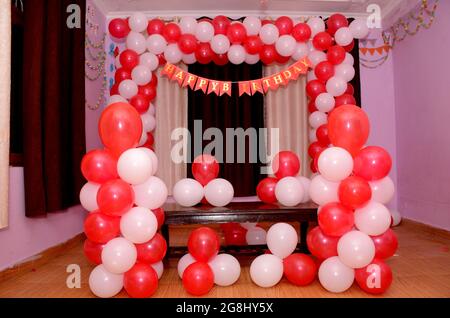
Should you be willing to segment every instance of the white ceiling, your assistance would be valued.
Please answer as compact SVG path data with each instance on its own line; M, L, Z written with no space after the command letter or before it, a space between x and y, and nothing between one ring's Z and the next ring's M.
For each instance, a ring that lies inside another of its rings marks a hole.
M221 14L231 17L240 17L248 15L254 15L275 17L282 15L288 15L294 17L315 15L328 16L333 13L338 12L342 13L349 17L363 16L367 15L367 7L371 4L378 4L381 9L381 13L383 20L383 27L387 27L391 23L411 10L420 0L93 0L100 10L107 16L123 16L138 11L144 12L151 16L169 17L178 16L213 16Z

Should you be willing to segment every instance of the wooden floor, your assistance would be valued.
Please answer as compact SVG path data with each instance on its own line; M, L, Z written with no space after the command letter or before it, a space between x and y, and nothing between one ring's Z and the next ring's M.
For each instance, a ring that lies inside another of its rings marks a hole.
M409 222L405 223L395 229L399 239L400 247L396 255L388 261L394 271L394 282L384 297L450 297L450 236L446 233L430 231L425 227ZM43 266L32 268L25 273L14 275L0 282L0 297L94 297L89 290L88 283L89 273L93 267L84 258L81 242L60 255L54 258ZM289 298L306 297L372 297L363 292L355 285L345 293L339 294L330 294L322 288L318 281L307 287L295 287L284 279L275 287L267 289L257 287L251 281L249 274L249 265L252 258L241 258L242 274L238 282L230 287L215 287L206 297L229 297L233 298L258 297L285 297ZM177 260L170 261L166 268L155 297L191 297L184 291L176 270ZM70 289L66 287L66 280L68 275L65 268L70 264L77 264L81 266L82 289ZM177 228L171 231L174 243L185 243L187 235L192 228ZM126 293L122 292L117 297L127 297Z

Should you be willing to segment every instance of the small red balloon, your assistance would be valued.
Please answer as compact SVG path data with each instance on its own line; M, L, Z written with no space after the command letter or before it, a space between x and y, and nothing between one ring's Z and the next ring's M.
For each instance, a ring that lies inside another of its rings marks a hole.
M88 260L93 263L93 264L98 265L102 263L101 257L101 253L103 249L103 248L106 244L97 243L93 242L88 239L86 239L83 246L84 253Z
M291 18L286 16L279 16L275 21L275 26L278 28L280 36L283 35L291 34L292 31L294 26Z
M156 233L154 237L149 241L145 243L139 244L135 244L137 252L137 261L148 264L152 264L156 263L160 261L165 257L167 250L167 244L164 238L160 233Z
M353 51L354 47L355 47L355 43L353 39L352 42L348 45L343 47L346 51L347 52L351 53L349 52Z
M157 55L159 61L159 65L161 66L166 64L167 62L165 58L163 53Z
M375 247L375 258L384 259L390 258L394 255L397 250L398 246L398 241L397 237L394 232L389 228L386 232L378 236L373 236L371 237L374 243Z
M132 208L134 201L134 193L132 187L127 183L120 179L115 179L105 183L99 188L97 196L97 201L99 208L101 212L107 215L116 216L121 216L127 212Z
M319 226L317 226L308 233L307 238L307 244L308 248L312 255L316 256L319 260L324 260L337 255L337 245L340 238L329 236L323 233Z
M259 54L261 51L263 47L263 43L259 36L255 35L253 35L246 38L243 45L248 54Z
M152 76L152 78L150 84L151 85L156 87L158 83L158 78L153 71Z
M315 104L315 100L310 100L308 104L308 111L309 113L313 113L314 112L319 110L317 109Z
M318 160L321 154L326 148L321 149L316 155L315 155L313 159L313 163L315 171L316 173L318 170Z
M320 32L316 34L313 39L313 45L317 50L321 51L325 51L329 49L332 45L333 43L333 39L329 33L325 32Z
M136 67L139 63L139 56L135 51L128 49L126 49L121 53L119 57L120 65L125 69L131 72L132 69Z
M108 29L110 34L114 37L120 39L125 38L130 33L130 29L128 23L125 19L117 18L110 21Z
M265 64L265 65L269 65L275 62L277 55L278 55L276 49L274 45L263 45L263 46L259 54L261 62Z
M315 280L317 273L317 265L311 257L307 255L298 253L294 253L284 259L283 260L284 274L288 281L297 286L306 286L310 284Z
M143 146L149 148L154 146L155 141L153 133L149 132L147 134L147 140Z
M119 90L118 89L119 85L120 84L116 83L112 86L111 85L110 92L110 96L117 95L119 94Z
M244 42L246 38L247 35L246 30L243 24L239 22L235 22L237 23L232 23L228 28L227 32L227 36L231 43L232 44L239 44Z
M278 181L278 179L269 177L260 181L257 187L256 192L259 199L263 202L269 204L278 202L277 201L275 194L275 188Z
M325 234L330 236L339 237L350 231L354 225L354 217L353 212L354 211L339 203L333 202L334 203L329 203L323 206L318 216L318 221L320 228L323 232Z
M341 181L338 190L338 194L340 202L344 205L352 209L362 208L361 207L368 203L371 198L372 194L371 189L369 183L365 179L355 176L351 176Z
M214 275L211 269L208 264L201 262L195 262L187 267L183 273L182 279L185 290L190 294L196 296L201 296L206 294L213 288L214 284Z
M162 34L165 26L164 22L159 19L155 19L157 18L150 20L147 27L147 31L148 35L157 34Z
M350 83L347 84L347 89L345 93L346 94L352 95L353 96L355 92L353 85ZM356 103L357 102L353 103L356 104Z
M338 107L344 105L352 105L356 104L356 100L352 95L348 94L344 94L337 97L335 97L335 107Z
M194 161L192 164L192 173L195 179L199 182L205 187L209 182L218 177L219 173L219 165L215 157L208 154L202 154L194 159Z
M124 275L124 287L126 291L131 297L136 298L147 298L152 296L156 291L158 287L158 277L156 272L150 265L141 263L137 263L128 271Z
M326 92L326 88L325 84L318 80L312 80L307 83L306 88L307 96L311 98L313 100L315 100L317 96L321 94Z
M330 35L334 35L338 29L344 27L348 27L349 24L347 18L341 14L338 13L336 14L331 15L327 21L327 31Z
M246 237L247 229L244 228L238 224L239 225L229 230L225 230L224 232L225 240L226 245L233 246L243 246L247 245Z
M81 165L81 171L83 175L88 181L101 184L110 180L118 178L117 167L117 160L110 151L106 150L92 150L85 155L82 160Z
M169 43L176 43L179 39L181 35L181 30L177 23L169 23L165 25L163 30L162 35L166 40Z
M334 65L336 65L340 64L345 60L346 52L344 48L338 45L334 45L329 48L327 54L327 60Z
M292 35L296 40L298 42L305 42L309 40L311 36L311 30L308 24L304 23L300 23L296 24L292 31Z
M358 153L354 159L354 167L353 171L356 176L359 176L369 181L379 180L387 176L391 170L392 164L392 160L388 152L384 148L377 146L368 146L363 149Z
M181 52L188 54L194 53L197 47L197 40L195 36L191 34L182 34L179 39L178 42L178 46Z
M325 146L327 146L331 143L330 142L328 135L328 128L327 124L324 124L317 128L316 132L316 136L319 143Z
M312 173L316 173L318 172L318 168L313 159L312 161L311 159L310 164L310 169Z
M120 217L110 216L106 215L97 211L95 212L91 212L87 217L84 222L84 231L88 239L94 243L103 244L118 236L120 232Z
M393 278L392 271L390 267L383 261L375 258L368 266L355 270L355 279L359 287L366 292L372 294L381 294L385 292L390 286L392 282Z
M145 96L148 100L149 102L153 101L156 97L157 91L156 85L153 85L152 82L148 84L143 86L139 86L138 89L138 94Z
M333 77L335 73L334 69L334 65L327 61L323 61L319 63L318 63L314 70L317 79L325 83L327 81L332 77Z
M300 161L298 157L294 152L290 151L280 151L274 158L272 162L272 168L275 175L279 180L285 177L292 176L296 176L300 171Z
M195 56L198 63L203 64L208 64L212 61L214 54L214 53L211 48L209 43L199 43L195 52Z
M153 209L152 211L155 215L157 219L158 223L158 229L160 229L164 223L165 221L165 213L163 209L164 208Z
M119 83L118 84L124 80L132 79L131 78L131 73L129 69L121 67L122 68L117 69L115 73L115 83Z
M228 64L229 61L228 58L227 54L214 54L213 57L213 61L216 65L221 66Z
M277 51L275 61L279 64L285 64L290 60L290 56L284 56L280 55Z
M190 254L198 261L204 262L208 262L210 259L218 254L220 246L219 238L216 232L210 228L206 227L201 227L191 232L188 241L188 249Z
M308 152L309 156L313 159L321 152L326 148L323 144L317 141L318 142L314 142L309 145Z
M218 16L217 16L212 20L212 24L214 28L215 32L215 35L220 34L226 35L229 27L231 23L229 19L227 17L220 15Z
M150 106L150 103L146 96L139 94L137 95L136 95L130 99L130 104L137 110L139 114L143 114L147 112Z

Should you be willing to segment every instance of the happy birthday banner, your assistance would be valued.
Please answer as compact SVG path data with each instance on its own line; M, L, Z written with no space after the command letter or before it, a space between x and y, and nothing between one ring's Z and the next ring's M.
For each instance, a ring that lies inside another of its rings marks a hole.
M232 94L232 84L234 83L238 84L239 92L239 96L246 94L251 96L258 92L264 94L271 90L276 90L281 86L285 86L291 81L296 81L301 74L306 74L311 65L309 59L305 57L284 70L273 75L259 79L247 81L232 82L230 81L220 81L204 78L190 73L168 62L161 71L161 76L166 76L169 80L178 82L180 87L188 87L195 91L201 90L206 94L214 93L219 96L221 96L225 94L231 96Z

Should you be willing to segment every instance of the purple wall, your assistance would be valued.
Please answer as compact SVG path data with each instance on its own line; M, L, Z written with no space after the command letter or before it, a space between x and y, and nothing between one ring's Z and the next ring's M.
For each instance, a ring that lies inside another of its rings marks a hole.
M398 179L398 196L399 210L405 217L445 229L450 230L450 110L450 86L449 82L450 70L449 54L450 50L450 1L440 1L436 14L435 22L429 30L422 30L416 35L396 44L394 51L394 71L397 143Z

